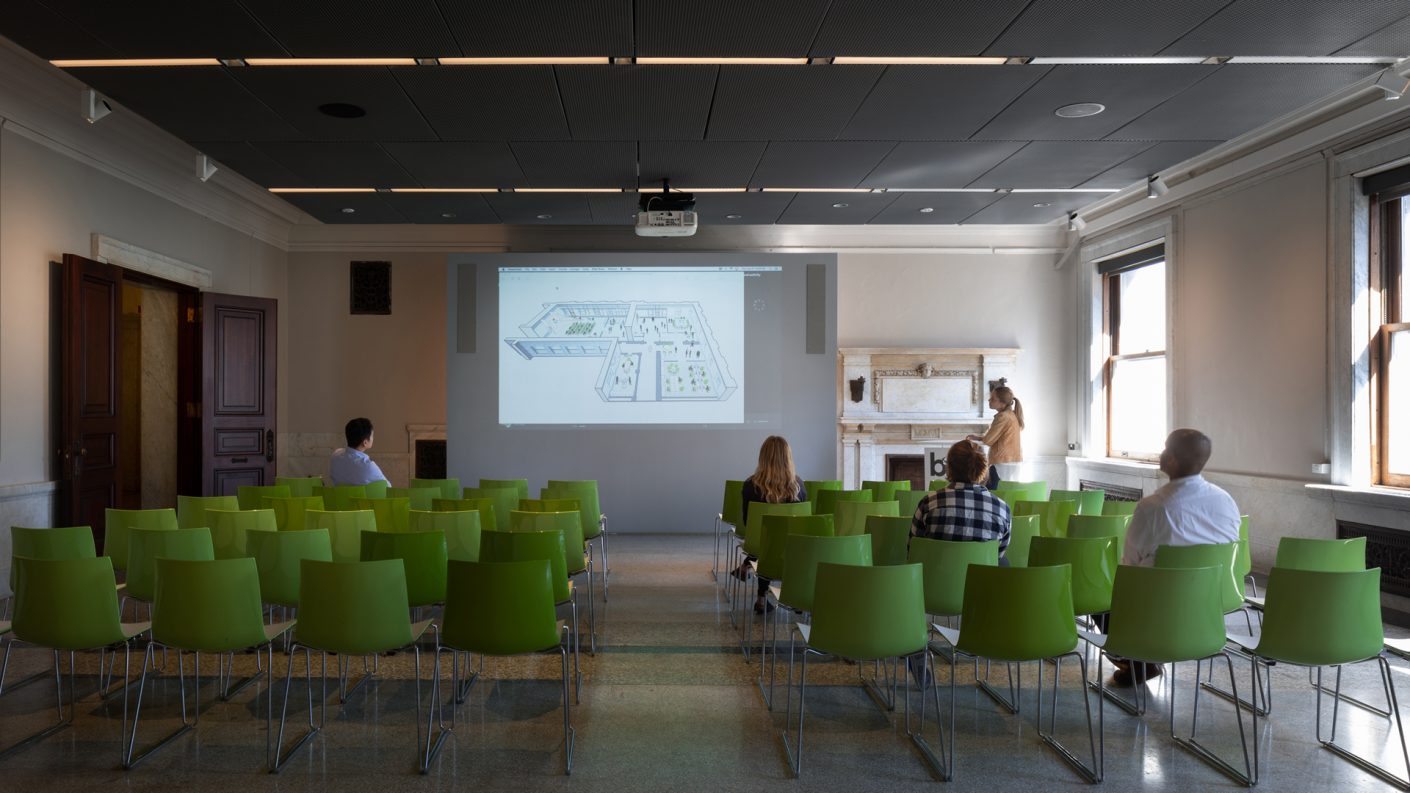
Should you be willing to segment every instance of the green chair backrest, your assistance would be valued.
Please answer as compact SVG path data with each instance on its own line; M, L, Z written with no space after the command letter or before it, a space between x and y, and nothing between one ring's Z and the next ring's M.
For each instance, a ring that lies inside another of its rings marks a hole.
M1223 570L1221 581L1224 612L1230 613L1242 607L1244 600L1244 591L1242 581L1234 576L1234 565L1237 548L1236 541L1222 544L1201 544L1182 546L1162 545L1157 547L1154 566L1162 568L1180 568L1218 566Z
M1106 651L1118 656L1159 663L1200 659L1219 653L1227 640L1221 590L1223 571L1217 567L1183 568L1160 568L1122 565L1117 569L1113 593Z
M446 539L448 559L462 561L479 561L481 534L480 513L474 510L432 512L413 510L410 514L410 528L412 533L437 531L442 533Z
M920 490L902 490L896 492L896 500L898 504L898 514L903 517L913 517L917 511L920 503L932 491Z
M863 489L858 490L824 490L818 493L813 510L815 514L834 514L836 510L836 504L843 501L874 501L874 491Z
M404 562L407 601L411 607L429 606L445 600L448 553L446 536L439 531L391 533L378 532L363 532L361 561L373 561L398 558Z
M993 567L971 565L966 578L958 649L969 654L1002 661L1023 661L1056 656L1071 652L1077 644L1076 624L1071 593L1071 568L1067 565L1036 567Z
M370 498L385 498L390 487L390 483L386 480L379 480L362 485L365 490L365 497Z
M928 640L928 622L925 615L922 567L918 563L881 567L818 563L809 644L820 651L856 660L870 660L910 654L925 648Z
M1042 536L1053 537L1065 537L1069 518L1076 513L1078 503L1074 501L1039 501L1023 500L1012 504L1012 514L1017 515L1026 515L1031 514L1040 516L1040 532Z
M1235 574L1241 583L1250 573L1252 568L1249 538L1249 515L1240 515L1238 549L1235 561Z
M291 497L292 493L286 485L242 485L237 488L238 510L249 510L265 508L264 498L286 498Z
M156 580L156 560L162 558L195 561L214 561L214 550L210 529L203 527L172 531L137 529L131 530L129 552L129 564L126 581L128 596L138 600L151 602L155 596Z
M758 556L762 549L762 520L769 515L811 515L812 505L808 501L799 502L774 504L759 502L750 502L744 534L744 552L750 555Z
M910 515L894 516L869 515L865 520L864 534L871 536L873 564L879 566L907 564L908 544L912 527L912 519Z
M314 487L314 495L322 497L324 501L324 509L330 511L354 510L353 499L362 499L371 497L366 485L341 485L337 486Z
M9 584L11 592L17 592L17 573L12 559L19 557L45 560L90 559L96 557L95 541L91 527L85 526L46 528L11 526L11 554L12 560Z
M246 535L249 531L277 531L277 526L274 511L269 509L247 510L221 510L209 509L206 514L211 534L215 560L248 557Z
M348 510L338 511L308 510L305 514L305 530L321 529L328 531L331 550L331 560L339 562L352 562L359 561L361 557L361 532L377 530L375 514L372 510Z
M434 498L442 497L442 490L436 487L406 488L388 487L384 498L389 499L399 499L403 498L409 501L411 509L426 510L431 510Z
M1067 490L1055 489L1050 491L1049 497L1050 501L1068 500L1078 502L1078 508L1075 514L1082 515L1101 515L1106 491L1098 490Z
M866 522L870 516L882 516L899 517L899 503L895 501L876 502L872 501L843 501L836 504L835 519L836 533L841 536L864 534Z
M546 498L544 499L521 499L517 506L518 511L531 512L573 512L581 514L581 500L574 498Z
M1119 561L1116 555L1115 537L1076 538L1039 536L1032 540L1027 567L1053 566L1065 564L1071 567L1071 590L1074 614L1087 615L1107 612L1111 610L1114 578Z
M504 562L548 559L552 568L555 604L565 602L572 596L565 561L566 557L564 540L562 531L517 532L496 531L482 533L481 562Z
M595 539L601 532L601 508L597 480L554 480L550 479L541 491L541 498L550 499L579 499L581 506L582 526L585 539Z
M349 655L365 655L385 652L407 646L414 640L407 597L406 574L401 560L389 559L351 563L309 560L301 562L299 608L295 637L297 643L319 650Z
M12 630L15 638L27 643L56 650L87 650L122 642L126 637L122 628L115 593L116 581L111 559L107 557L44 559L16 556L13 561L16 577Z
M153 603L151 633L153 640L167 646L184 650L212 652L230 652L266 644L268 640L264 627L260 583L255 560L251 558L197 561L162 558L157 560L156 590Z
M248 551L255 560L262 602L283 606L299 606L301 589L301 565L304 560L333 561L332 546L328 529L306 529L298 532L260 532L247 535Z
M1105 499L1103 503L1101 515L1132 515L1138 502L1136 501L1130 501Z
M880 502L896 500L895 494L900 491L908 491L912 489L912 483L908 480L880 481L864 480L861 488L873 491L873 501Z
M488 499L492 504L494 516L494 530L508 531L508 516L510 512L516 510L521 497L517 488L509 487L499 488L464 488L463 493L463 499L472 500ZM482 523L483 528L491 525Z
M1130 515L1108 515L1091 514L1087 515L1074 515L1069 518L1067 536L1072 538L1115 537L1117 541L1116 549L1118 562L1124 557L1124 547L1130 520Z
M1017 481L1001 481L995 489L996 494L1000 491L1019 491L1024 492L1028 495L1022 500L1042 501L1049 500L1049 488L1047 482L1042 480L1021 482Z
M409 514L411 507L410 500L406 498L395 498L387 497L377 499L367 498L353 499L352 505L355 509L370 510L374 513L377 527L377 531L387 533L403 533L409 531Z
M529 498L529 488L527 479L490 479L480 478L478 488L510 488L516 491L516 498Z
M304 530L307 526L307 511L312 510L324 511L326 507L323 496L308 496L280 498L268 496L265 500L266 507L273 511L277 528L281 530Z
M808 496L808 500L816 506L817 500L817 492L824 490L841 490L843 486L842 480L804 480L804 487Z
M779 601L785 605L801 611L812 611L815 592L817 565L822 562L867 566L871 565L871 538L864 536L842 537L813 535L794 533L788 535L785 540L784 576L780 589Z
M911 538L907 562L921 564L923 569L925 604L927 614L950 616L962 614L965 582L969 565L997 566L998 562L999 541L954 541L920 537Z
M546 559L491 563L487 562L455 561L449 562L449 581L442 621L441 642L443 646L486 655L513 655L530 653L556 646L560 640L555 608L552 566Z
M516 532L561 532L564 538L566 573L571 576L586 570L586 556L584 552L585 543L582 530L581 517L579 511L539 512L516 511L510 512L510 530Z
M1279 542L1275 559L1275 567L1289 569L1321 571L1326 572L1348 572L1366 569L1366 537L1343 539L1314 539L1291 537L1282 537Z
M1041 527L1040 518L1036 515L1026 515L1011 517L1011 529L1010 540L1003 555L1010 565L1016 567L1023 567L1028 565L1030 547L1032 539L1039 536Z
M237 510L240 508L237 496L214 496L210 497L184 496L178 495L176 508L178 528L185 529L203 527L207 527L205 513L207 509Z
M176 512L173 508L131 510L107 508L105 512L105 528L103 540L103 554L113 559L114 570L126 570L130 528L174 530L178 527Z
M290 497L307 497L315 495L314 488L323 486L322 478L318 476L306 477L288 477L276 476L274 484L288 487Z
M949 485L949 480L942 478L931 480L928 487L928 491L936 491L946 489Z
M763 578L774 580L782 578L784 570L786 547L786 539L791 530L794 516L784 515L765 515L761 521L760 550L756 567L757 575Z
M1331 666L1373 658L1383 650L1384 638L1381 614L1380 568L1340 572L1288 569L1275 566L1270 572L1266 589L1262 631L1257 649L1258 656L1307 666Z
M458 498L456 499L433 499L432 511L446 511L450 512L469 511L475 511L479 513L480 526L482 531L494 531L498 529L493 499L483 498L468 499Z
M791 515L786 516L789 523L789 529L788 534L803 534L811 536L821 536L830 537L835 536L834 517L831 515L813 514Z
M742 494L743 480L726 480L720 514L722 522L738 528L742 522Z
M434 497L438 498L457 499L461 497L462 489L458 478L442 478L438 479L426 478L410 478L409 483L410 489L427 488L436 488L439 492Z

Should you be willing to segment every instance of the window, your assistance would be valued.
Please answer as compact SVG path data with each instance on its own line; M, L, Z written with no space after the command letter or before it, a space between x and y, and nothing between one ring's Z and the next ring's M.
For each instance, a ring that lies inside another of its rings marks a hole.
M1372 275L1372 375L1374 383L1373 469L1377 484L1403 487L1410 486L1410 310L1410 280L1405 277L1410 250L1410 191L1403 189L1386 195L1376 194L1372 207L1374 245Z
M1167 436L1166 319L1166 267L1164 245L1160 244L1097 262L1098 272L1102 277L1104 326L1107 354L1103 374L1106 403L1108 456L1153 460L1157 458Z

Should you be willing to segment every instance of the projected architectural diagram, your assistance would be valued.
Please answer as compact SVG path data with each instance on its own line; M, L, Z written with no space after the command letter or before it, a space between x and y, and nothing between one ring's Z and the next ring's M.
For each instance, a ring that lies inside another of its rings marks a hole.
M605 361L594 388L605 402L678 402L727 400L737 388L698 302L625 301L621 302L559 302L544 304L544 309L521 327L524 337L506 338L506 343L525 359L603 357Z

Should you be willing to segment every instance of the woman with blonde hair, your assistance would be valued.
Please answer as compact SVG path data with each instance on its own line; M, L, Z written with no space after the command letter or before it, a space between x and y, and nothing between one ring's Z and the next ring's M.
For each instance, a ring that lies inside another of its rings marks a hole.
M805 501L807 496L802 480L797 474L788 441L780 436L768 436L760 447L757 468L752 475L744 481L742 491L742 520L747 526L749 505L753 502L766 503L795 503ZM770 579L759 578L755 612L764 613L768 588L770 584ZM755 557L749 557L732 574L742 579L747 578L749 566Z
M1015 479L1018 473L1016 465L1022 461L1020 435L1025 426L1022 404L1011 389L1004 384L990 391L988 406L997 411L987 432L982 436L972 434L967 436L968 440L984 444L989 448L988 459L991 469L986 484L991 490L1000 479Z

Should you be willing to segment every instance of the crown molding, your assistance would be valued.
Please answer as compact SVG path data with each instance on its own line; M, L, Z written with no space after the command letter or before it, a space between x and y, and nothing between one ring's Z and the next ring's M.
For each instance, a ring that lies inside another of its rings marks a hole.
M226 226L281 249L287 249L290 228L297 223L312 221L305 213L224 167L205 183L196 178L196 149L130 111L115 104L115 111L94 125L86 122L79 112L81 92L86 86L74 78L0 36L0 121L5 129Z

